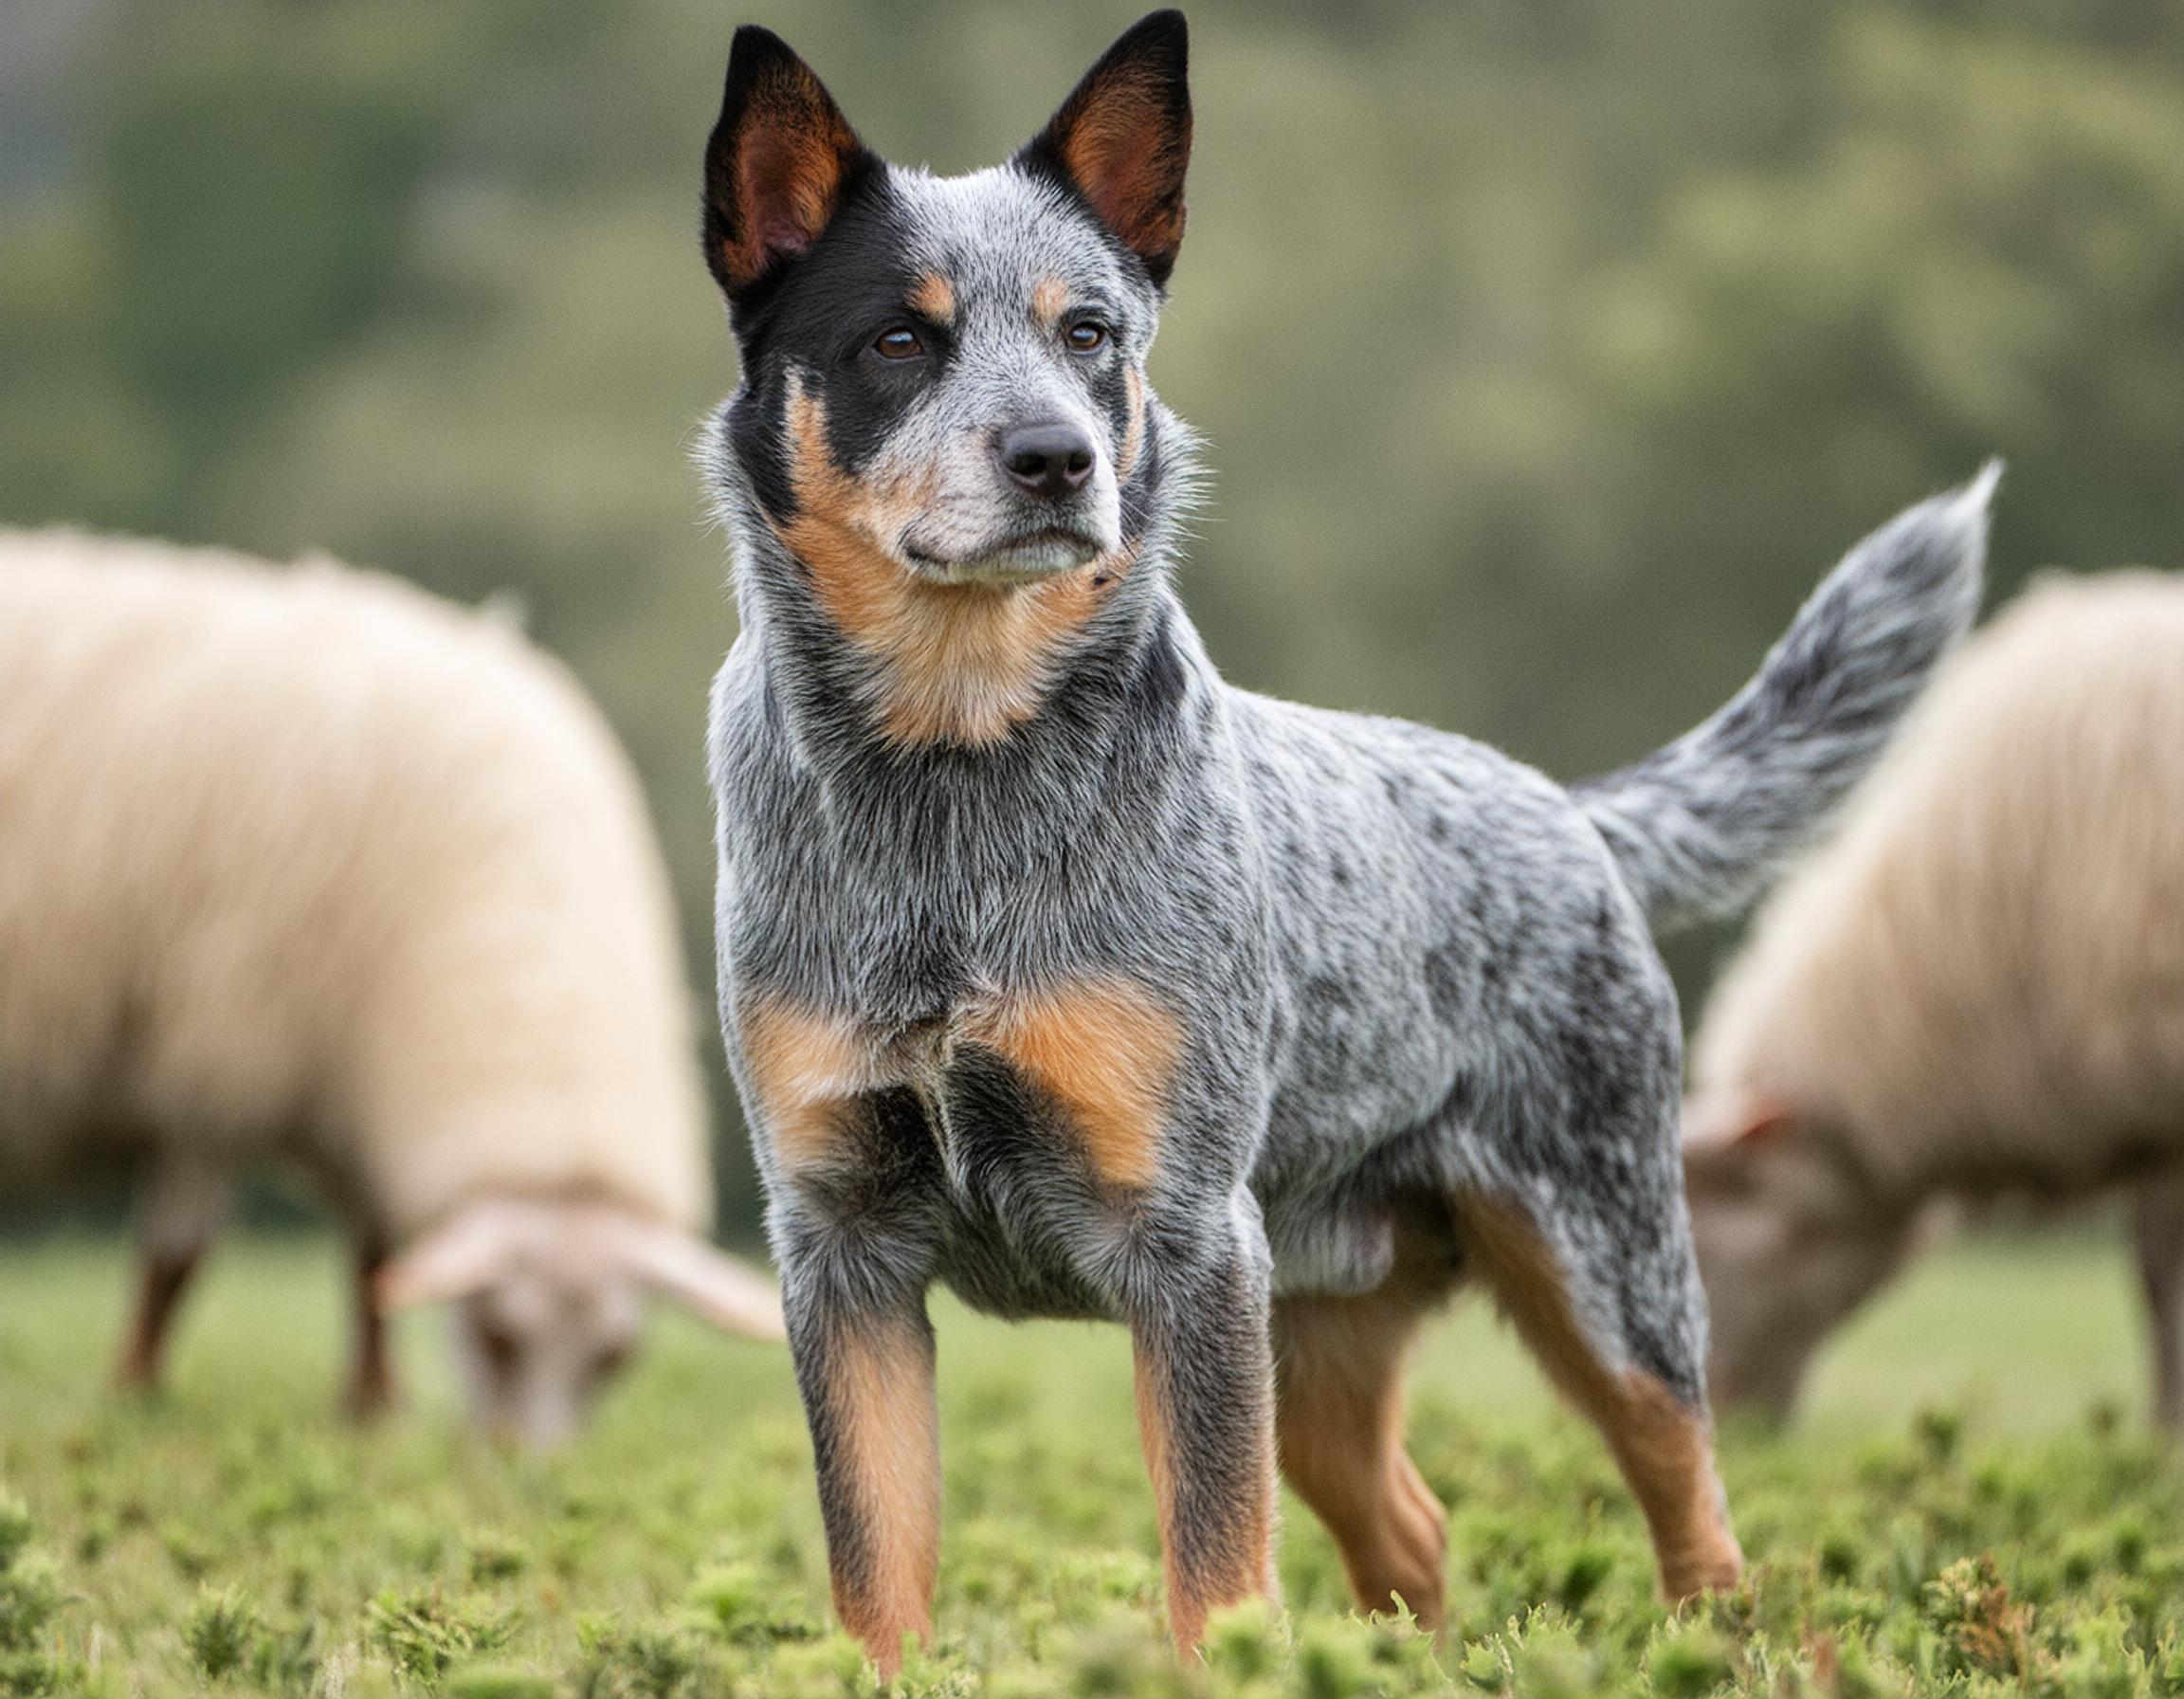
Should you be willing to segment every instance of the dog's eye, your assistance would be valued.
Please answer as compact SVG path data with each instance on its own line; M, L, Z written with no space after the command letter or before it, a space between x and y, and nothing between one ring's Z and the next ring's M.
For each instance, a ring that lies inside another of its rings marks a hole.
M1066 334L1066 342L1073 353L1085 354L1096 352L1107 342L1109 333L1107 327L1097 320L1083 320L1071 325Z
M916 332L906 327L898 326L883 332L872 344L873 350L883 358L891 360L903 360L917 357L924 353L923 345Z

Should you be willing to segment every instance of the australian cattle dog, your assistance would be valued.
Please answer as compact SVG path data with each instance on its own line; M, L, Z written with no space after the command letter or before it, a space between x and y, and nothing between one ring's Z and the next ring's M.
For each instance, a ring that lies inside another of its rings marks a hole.
M1193 441L1148 387L1145 360L1182 236L1191 121L1183 18L1169 10L1129 29L1007 163L956 178L893 166L866 149L812 71L771 32L738 31L705 162L702 241L741 352L741 384L714 419L704 461L732 544L741 630L711 696L710 765L719 815L719 948L724 1030L762 1168L795 1363L811 1429L838 1613L885 1672L929 1629L941 1506L927 1290L936 1280L994 1314L1118 1319L1129 1327L1174 1636L1193 1644L1213 1609L1273 1588L1277 1465L1338 1541L1360 1603L1442 1619L1445 1513L1403 1448L1401 1361L1420 1320L1463 1281L1485 1287L1564 1394L1599 1427L1648 1523L1668 1597L1734 1584L1741 1567L1715 1469L1702 1373L1705 1324L1679 1176L1679 1011L1647 923L1742 898L1866 769L1976 603L1991 479L1912 509L1851 552L1736 700L1688 736L1617 774L1572 788L1450 733L1270 700L1222 682L1173 584Z

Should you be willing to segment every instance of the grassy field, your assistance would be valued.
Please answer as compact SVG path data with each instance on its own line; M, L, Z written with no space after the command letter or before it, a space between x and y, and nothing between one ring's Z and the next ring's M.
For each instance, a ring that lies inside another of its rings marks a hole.
M1809 1423L1791 1438L1725 1434L1723 1463L1755 1577L1741 1594L1673 1618L1653 1603L1643 1532L1592 1435L1556 1412L1534 1372L1482 1307L1463 1306L1433 1330L1422 1354L1412 1430L1421 1468L1451 1508L1451 1635L1440 1649L1404 1625L1351 1617L1331 1546L1301 1507L1289 1505L1283 1560L1287 1616L1247 1610L1222 1621L1206 1665L1181 1669L1160 1642L1154 1517L1136 1446L1125 1342L1116 1329L1003 1326L938 1307L949 1501L937 1649L906 1671L901 1692L1011 1695L1494 1693L2173 1693L2184 1691L2184 1469L2142 1431L2137 1322L2120 1252L2096 1239L1960 1246L1931 1263L1849 1333L1824 1367ZM580 1446L541 1462L464 1439L430 1321L405 1335L410 1408L375 1433L351 1434L331 1416L340 1343L334 1248L310 1239L229 1246L185 1320L171 1395L153 1406L110 1401L101 1385L125 1277L114 1248L74 1240L0 1251L0 1691L489 1695L844 1695L871 1690L861 1658L830 1627L806 1444L785 1357L669 1319Z

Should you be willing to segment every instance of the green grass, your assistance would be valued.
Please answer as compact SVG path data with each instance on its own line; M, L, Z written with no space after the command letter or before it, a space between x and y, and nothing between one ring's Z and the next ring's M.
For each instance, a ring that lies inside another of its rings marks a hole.
M2120 1252L2094 1238L1954 1248L1850 1328L1819 1375L1809 1423L1789 1437L1727 1434L1723 1462L1755 1578L1739 1595L1673 1618L1653 1603L1643 1531L1593 1438L1556 1410L1529 1364L1479 1306L1462 1306L1428 1336L1415 1382L1413 1450L1451 1511L1451 1632L1446 1644L1350 1616L1331 1545L1300 1507L1286 1507L1284 1618L1247 1609L1222 1622L1206 1666L1180 1667L1160 1642L1155 1518L1137 1452L1126 1343L1117 1329L1001 1325L938 1306L949 1506L937 1650L908 1670L901 1691L999 1695L1473 1693L2173 1693L2184 1691L2184 1469L2141 1430L2138 1328ZM856 1650L831 1631L807 1448L785 1357L670 1319L578 1447L539 1462L464 1439L429 1322L404 1336L410 1408L376 1433L352 1434L331 1415L342 1343L336 1251L316 1240L260 1240L228 1247L186 1318L169 1397L153 1405L112 1401L102 1388L126 1273L113 1247L64 1241L0 1251L0 1692L548 1695L854 1694L871 1690Z

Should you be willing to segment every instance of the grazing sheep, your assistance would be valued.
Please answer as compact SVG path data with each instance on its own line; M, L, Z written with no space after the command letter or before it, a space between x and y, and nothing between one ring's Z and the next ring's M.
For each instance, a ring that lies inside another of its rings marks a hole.
M459 1349L477 1417L544 1444L571 1431L590 1395L634 1343L646 1290L671 1295L732 1331L779 1336L771 1286L698 1237L711 1207L702 1096L690 1046L691 1014L659 854L627 760L572 679L499 620L455 609L394 580L317 562L283 572L224 554L51 532L0 532L0 1195L29 1196L114 1173L146 1175L139 1302L121 1366L126 1380L154 1381L175 1303L219 1224L232 1171L268 1162L300 1172L344 1217L356 1248L358 1341L349 1398L364 1411L391 1394L381 1316L388 1306L460 1299Z
M2138 572L2040 584L1951 662L1883 765L1853 799L1834 839L1775 894L1712 997L1696 1042L1684 1152L1702 1270L1712 1306L1715 1398L1787 1412L1820 1339L1919 1248L1939 1204L2017 1193L2053 1201L2125 1187L2151 1322L2157 1420L2184 1426L2184 579Z

